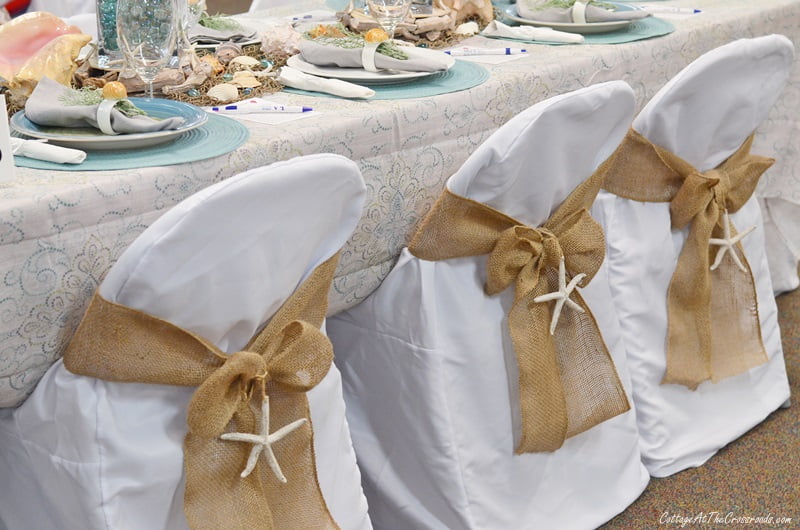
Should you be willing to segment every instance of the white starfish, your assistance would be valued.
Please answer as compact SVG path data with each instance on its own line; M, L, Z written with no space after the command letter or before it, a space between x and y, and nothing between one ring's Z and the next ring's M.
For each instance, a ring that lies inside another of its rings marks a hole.
M540 303L552 300L556 300L556 304L553 311L550 328L550 334L553 335L563 307L565 303L571 308L583 314L584 309L574 301L568 298L577 285L586 275L585 273L580 273L574 277L567 285L566 280L566 274L564 258L562 257L559 264L559 290L533 298L535 303Z
M720 247L717 252L714 263L711 265L710 270L715 270L720 264L725 255L729 250L733 260L741 271L746 272L746 270L735 250L734 246L743 238L754 230L755 225L732 237L731 236L731 228L732 224L729 219L729 215L727 209L723 213L723 238L709 238L709 245L719 245Z
M224 440L245 442L255 444L252 448L245 468L241 474L242 479L247 477L254 469L260 455L263 451L272 470L282 483L288 482L283 474L272 450L272 444L280 440L306 422L306 418L302 418L291 423L271 434L269 432L269 397L265 396L262 403L262 411L261 428L259 434L243 433L227 433L220 436Z

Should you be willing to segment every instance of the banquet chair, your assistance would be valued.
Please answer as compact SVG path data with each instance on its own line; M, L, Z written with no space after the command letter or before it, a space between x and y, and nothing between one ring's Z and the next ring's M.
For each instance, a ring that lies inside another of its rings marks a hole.
M356 164L341 156L324 154L300 157L243 173L206 188L173 207L145 230L121 256L102 283L64 357L53 365L19 409L0 409L0 519L11 529L117 529L254 528L244 521L255 506L260 528L330 528L371 529L345 415L339 371L331 364L331 344L318 328L327 308L327 295L339 251L360 217L366 189ZM291 430L270 449L237 440L231 433L257 433L249 429ZM248 507L220 504L240 496L249 501L258 488L270 489L269 507L259 500ZM158 356L166 349L176 356L172 366ZM255 468L244 476L255 452ZM104 378L75 375L94 371ZM261 512L272 512L273 527ZM163 383L145 383L142 374ZM133 379L122 370L139 370ZM195 525L189 520L190 497ZM191 378L202 378L199 389ZM268 405L269 422L262 414ZM143 322L135 328L127 322Z
M445 190L382 285L360 304L328 319L327 325L343 380L348 418L374 526L383 529L483 529L594 528L624 509L639 496L649 479L640 458L634 412L628 408L625 355L602 261L602 234L586 210L599 186L593 171L617 147L634 113L634 97L629 85L617 80L557 96L524 110L490 136L447 181ZM568 269L573 281L581 281L582 308L564 304L534 300L557 288ZM484 290L492 271L514 269L522 273L489 296ZM459 229L463 221L473 224L478 246ZM510 263L500 256L510 238ZM531 292L523 284L540 278ZM581 274L595 272L591 282Z
M702 55L671 79L643 108L632 123L632 128L608 167L605 183L592 211L606 230L608 269L612 291L625 338L644 461L652 476L661 477L703 464L721 448L756 425L788 399L789 392L775 305L765 252L765 237L760 209L753 192L761 174L772 161L747 154L748 138L765 118L784 86L793 60L793 46L786 37L774 35L735 41Z

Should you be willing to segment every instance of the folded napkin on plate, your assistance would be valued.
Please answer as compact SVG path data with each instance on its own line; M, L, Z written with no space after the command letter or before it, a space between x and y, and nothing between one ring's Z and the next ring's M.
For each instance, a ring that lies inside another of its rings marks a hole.
M534 21L568 23L577 21L573 18L573 7L553 7L550 0L518 0L516 5L519 16ZM585 18L588 23L630 20L637 20L651 15L645 11L639 10L611 11L590 3L585 10Z
M202 44L219 44L225 42L231 41L235 43L241 43L256 40L258 34L257 30L246 26L237 21L238 27L230 29L214 29L203 26L199 24L195 24L189 31L189 39L191 43Z
M76 127L88 127L99 128L97 117L97 112L99 105L78 105L65 103L73 89L65 86L45 76L38 83L25 105L25 116L32 122L41 126ZM176 129L184 123L184 119L180 117L173 117L160 120L146 116L138 116L128 117L116 109L112 109L110 118L111 126L116 133L137 133Z
M299 46L302 57L306 62L319 66L333 66L359 68L363 67L362 58L362 48L345 48L331 44L327 45L303 38ZM408 59L398 59L379 53L375 53L374 58L375 66L379 69L387 69L414 72L431 72L447 70L450 59L446 54L441 53L442 57L440 58L430 50L418 50L414 47L399 47L408 55Z
M569 43L583 43L585 39L580 34L557 31L551 28L543 27L526 26L512 27L495 20L488 24L486 28L481 32L481 35L491 37L509 38L534 41L539 41Z
M78 164L84 161L86 157L86 153L80 150L51 145L39 140L28 140L12 137L11 140L12 153L15 155L24 156L29 158L65 164Z
M375 96L375 91L366 87L336 79L329 79L308 74L288 66L284 66L280 70L277 81L286 86L303 90L327 93L341 97L348 98L360 98L365 99Z

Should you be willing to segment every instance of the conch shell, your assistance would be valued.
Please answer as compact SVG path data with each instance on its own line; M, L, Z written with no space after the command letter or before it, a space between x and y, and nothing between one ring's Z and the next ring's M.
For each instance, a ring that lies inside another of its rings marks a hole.
M82 47L90 42L92 36L83 34L77 27L68 25L61 19L47 12L31 12L0 26L0 75L9 89L12 103L21 106L33 90L40 79L46 76L68 87L73 74L77 68L76 59Z
M19 70L48 43L59 36L69 34L81 34L81 30L75 26L70 26L61 19L47 12L30 12L22 15L0 26L0 76L8 82L16 75Z

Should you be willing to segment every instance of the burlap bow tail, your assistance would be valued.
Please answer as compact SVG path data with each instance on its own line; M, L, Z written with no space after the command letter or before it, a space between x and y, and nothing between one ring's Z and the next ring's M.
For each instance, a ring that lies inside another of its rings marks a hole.
M204 339L156 317L105 300L96 294L65 354L65 365L71 372L112 381L197 386L188 409L188 432L183 443L186 478L184 510L192 530L300 528L338 529L328 511L317 480L308 403L305 392L317 385L329 370L333 357L331 344L319 328L325 317L328 293L338 255L319 266L243 350L228 356ZM266 432L271 443L256 443L249 441Z
M577 284L587 285L604 260L604 239L602 230L587 211L599 189L599 177L593 176L576 189L541 228L532 228L485 205L456 195L446 189L414 236L408 250L418 257L427 261L488 254L486 293L493 296L515 283L515 298L508 316L508 325L519 368L521 430L516 453L553 451L562 446L565 440L629 409L627 398L593 316L578 292L571 289ZM565 277L567 271L575 275L571 281ZM567 297L559 297L565 290L570 291Z
M760 177L773 163L772 159L749 154L753 136L749 137L737 151L716 168L702 173L676 155L652 143L632 128L608 164L604 188L620 197L649 202L670 202L671 224L673 229L690 228L671 280L667 297L668 311L667 368L662 383L681 384L693 389L706 380L716 381L739 374L767 361L762 339L753 276L739 240L751 229L738 235L728 215L740 209L753 193Z

